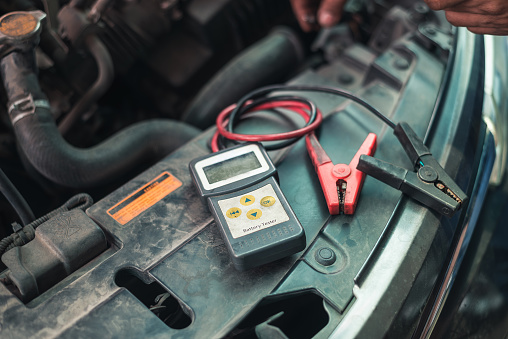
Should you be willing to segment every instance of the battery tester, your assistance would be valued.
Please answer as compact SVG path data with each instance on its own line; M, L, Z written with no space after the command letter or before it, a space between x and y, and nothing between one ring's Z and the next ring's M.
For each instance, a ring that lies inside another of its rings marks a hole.
M330 214L353 214L366 173L401 191L405 194L444 215L451 217L469 199L439 164L408 124L404 122L396 124L360 98L348 92L333 87L277 85L264 87L250 93L233 105L223 110L217 118L217 131L212 139L211 148L216 153L193 160L189 166L196 187L202 198L206 200L225 241L235 267L241 271L270 262L303 250L306 242L304 230L284 196L277 182L277 172L264 148L259 142L269 141L278 143L267 146L267 150L282 148L290 145L305 135L307 150L318 175ZM347 98L362 106L375 115L391 128L414 165L413 172L382 161L372 157L376 147L376 136L371 132L349 165L342 164L334 165L321 146L314 132L322 121L322 115L312 101L298 96L266 96L277 91L312 91L332 94ZM232 132L234 125L243 114L256 111L281 109L301 115L305 121L305 126L295 131L265 135L245 135ZM241 141L250 143L219 151L221 143L224 139L237 142Z
M193 160L190 164L190 168L194 182L202 198L206 199L209 207L221 232L235 267L240 270L244 270L291 255L304 249L306 243L304 230L283 194L276 180L276 170L268 155L260 144L244 144Z

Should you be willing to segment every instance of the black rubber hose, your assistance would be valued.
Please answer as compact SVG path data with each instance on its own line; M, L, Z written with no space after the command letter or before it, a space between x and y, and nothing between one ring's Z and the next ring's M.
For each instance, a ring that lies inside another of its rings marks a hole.
M269 35L247 49L226 65L220 72L216 74L200 92L183 115L182 120L203 129L213 125L217 116L224 108L237 101L245 94L259 87L284 81L299 65L303 60L304 54L302 45L295 33L288 28L278 28L272 31Z
M31 164L43 175L54 182L64 186L75 188L86 188L99 186L113 181L143 163L154 163L200 133L200 131L184 123L167 120L151 120L135 124L125 129L98 145L87 149L80 149L68 144L59 132L51 114L47 100L39 85L35 71L33 51L25 53L16 51L0 59L0 72L9 100L9 112L18 143ZM20 98L28 98L28 103L19 104Z
M18 215L24 225L26 225L35 219L35 217L30 207L24 198L13 184L0 168L0 190L4 195L7 199Z
M98 71L97 79L87 92L82 96L67 115L63 118L58 127L62 135L66 135L80 117L89 110L91 106L97 102L112 85L114 78L114 68L112 59L107 49L101 41L94 35L88 35L85 40L85 45L87 49L93 57L96 63Z

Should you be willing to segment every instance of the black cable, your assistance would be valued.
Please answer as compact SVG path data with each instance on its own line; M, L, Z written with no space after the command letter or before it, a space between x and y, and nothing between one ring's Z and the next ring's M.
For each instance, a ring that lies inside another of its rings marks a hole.
M234 125L238 122L243 114L249 111L249 110L265 103L279 101L297 101L303 103L309 107L309 119L304 127L313 123L317 116L317 107L313 102L305 98L291 95L282 95L280 96L266 97L254 100L252 103L245 105L246 100L239 109L233 110L230 115L228 124L226 128L229 132L233 132ZM291 145L300 139L302 137L298 137L282 141L269 145L263 145L266 150L277 150ZM224 147L224 137L220 136L219 141ZM237 141L230 140L234 143L241 143Z
M28 224L35 219L35 217L30 207L24 198L1 169L0 170L0 190L7 199L18 215L24 225Z
M347 98L362 106L372 113L386 124L392 129L396 128L396 124L367 102L355 95L347 91L331 87L321 86L290 85L273 85L271 86L266 86L249 93L240 99L237 104L236 108L232 111L231 116L235 116L241 109L244 104L248 101L275 91L305 91L318 92L332 94ZM233 122L231 118L229 122Z

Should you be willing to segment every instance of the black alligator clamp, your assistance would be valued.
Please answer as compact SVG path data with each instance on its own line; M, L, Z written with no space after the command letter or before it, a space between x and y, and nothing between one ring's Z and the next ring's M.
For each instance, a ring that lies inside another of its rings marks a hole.
M418 201L444 215L451 217L467 201L468 197L450 177L432 155L428 148L424 145L422 141L406 122L401 122L395 127L394 132L414 166L415 172L409 171L405 169L366 155L361 155L357 168L361 171L399 190Z

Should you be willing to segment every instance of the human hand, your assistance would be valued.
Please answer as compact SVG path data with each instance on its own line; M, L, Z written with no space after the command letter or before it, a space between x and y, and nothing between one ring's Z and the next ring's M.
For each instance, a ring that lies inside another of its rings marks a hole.
M342 15L343 7L347 0L290 0L293 10L302 29L307 32L318 29L320 27L330 27L338 23Z
M508 35L508 0L424 0L432 10L444 10L448 21L454 26L467 27L469 31L479 34L504 35Z

